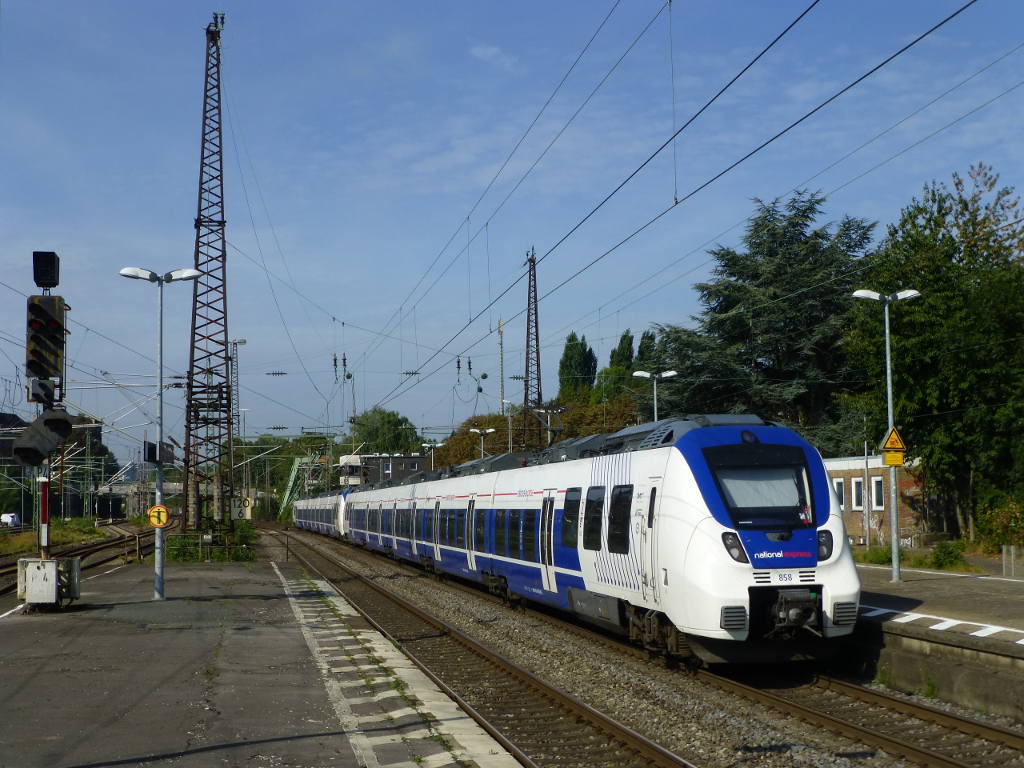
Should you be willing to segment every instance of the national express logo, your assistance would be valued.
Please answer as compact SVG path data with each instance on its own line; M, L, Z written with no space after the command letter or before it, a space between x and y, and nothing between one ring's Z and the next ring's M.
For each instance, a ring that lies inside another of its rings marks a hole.
M764 551L755 555L756 558L761 559L786 558L804 558L811 557L811 553L800 551L784 552L780 551L776 552L772 552Z

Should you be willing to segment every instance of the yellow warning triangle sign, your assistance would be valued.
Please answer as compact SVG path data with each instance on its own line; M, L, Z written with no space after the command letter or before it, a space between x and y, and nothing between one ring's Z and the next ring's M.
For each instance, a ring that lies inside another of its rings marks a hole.
M906 451L906 445L894 425L889 431L882 445L882 451Z

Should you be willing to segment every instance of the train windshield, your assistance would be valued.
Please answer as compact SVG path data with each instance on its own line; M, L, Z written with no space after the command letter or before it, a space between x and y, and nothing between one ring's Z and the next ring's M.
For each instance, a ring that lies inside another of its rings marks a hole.
M814 525L813 499L804 454L800 447L754 444L708 447L704 453L734 525L739 529L790 529Z

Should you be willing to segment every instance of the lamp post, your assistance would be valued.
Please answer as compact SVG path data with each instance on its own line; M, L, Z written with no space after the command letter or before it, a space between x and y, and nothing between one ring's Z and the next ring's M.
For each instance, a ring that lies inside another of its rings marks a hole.
M485 435L497 431L493 428L481 429L471 428L469 431L480 435L480 450L481 454L480 458L483 459L485 454L484 453L484 443Z
M421 444L422 447L430 450L431 464L431 471L435 470L434 469L434 449L442 447L446 444L443 442L438 443L436 442L432 442L430 443L425 443Z
M864 289L860 289L851 294L856 298L881 302L884 308L884 328L888 426L890 433L894 427L894 414L890 336L890 324L889 305L897 301L920 297L920 292L914 289L906 289L887 295ZM899 556L899 527L897 501L897 472L895 466L890 466L890 526L891 548L891 582L901 582L901 566ZM865 488L864 494L869 490Z
M157 335L158 401L155 504L162 505L163 501L163 352L162 346L163 328L163 284L170 282L197 279L202 273L194 269L178 269L159 275L153 271L136 267L127 267L120 270L119 274L127 278L145 280L156 283L158 287L158 331ZM155 531L154 574L154 600L164 600L164 539L163 528L157 527Z
M657 389L658 381L674 377L678 374L675 370L652 373L645 371L634 371L632 375L635 377L650 379L653 381L653 401L654 421L658 422L658 402Z

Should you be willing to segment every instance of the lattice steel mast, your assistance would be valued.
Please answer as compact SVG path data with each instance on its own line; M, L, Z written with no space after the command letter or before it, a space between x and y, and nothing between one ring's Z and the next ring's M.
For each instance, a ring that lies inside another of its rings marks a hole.
M204 497L211 499L213 520L221 522L233 499L233 484L230 460L230 448L233 437L233 417L227 325L226 261L224 209L221 98L221 34L225 14L213 13L213 21L206 27L206 58L199 183L194 265L201 274L194 284L191 343L186 402L185 501L189 527L198 527Z
M535 411L542 406L541 376L539 342L538 306L536 276L536 259L535 252L532 248L527 257L526 263L529 267L528 290L528 310L526 322L526 344L524 386L524 404L522 416L523 432L523 446L527 448L539 448L543 446L543 429L540 417Z

